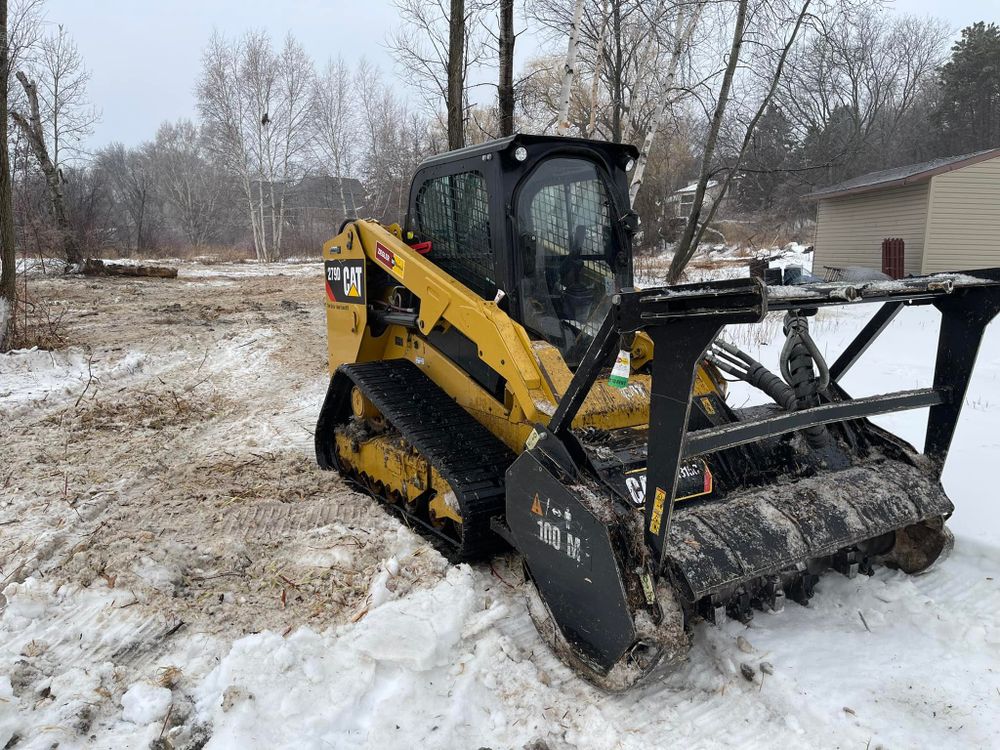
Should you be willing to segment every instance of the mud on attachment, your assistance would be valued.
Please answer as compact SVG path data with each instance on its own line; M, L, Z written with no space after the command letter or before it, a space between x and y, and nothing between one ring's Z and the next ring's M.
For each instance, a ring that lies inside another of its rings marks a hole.
M551 457L556 441L552 434L544 433L545 452L540 446L522 453L507 472L506 520L511 541L524 556L526 566L547 611L543 615L536 604L532 615L544 636L548 633L559 656L595 684L610 690L625 689L662 660L682 655L688 649L681 610L673 603L670 590L657 591L634 511L615 509L602 497L601 488L562 469Z

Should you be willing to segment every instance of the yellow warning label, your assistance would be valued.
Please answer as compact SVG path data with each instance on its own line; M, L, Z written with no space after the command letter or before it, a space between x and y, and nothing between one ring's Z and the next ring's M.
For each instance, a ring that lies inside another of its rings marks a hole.
M538 494L535 494L531 508L531 512L540 516L544 514L539 498Z
M707 415L714 415L715 411L714 407L710 399L706 397L701 397L701 403L704 410Z
M661 488L657 487L655 491L652 516L649 529L652 534L659 534L666 497L665 491Z

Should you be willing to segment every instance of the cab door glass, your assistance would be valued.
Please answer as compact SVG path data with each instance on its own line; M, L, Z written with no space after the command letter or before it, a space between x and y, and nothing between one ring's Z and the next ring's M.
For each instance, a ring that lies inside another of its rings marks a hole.
M516 212L523 274L520 283L523 323L531 331L559 348L570 367L576 366L603 320L619 282L612 265L616 252L611 203L606 186L595 164L584 159L559 157L547 160L537 167L520 189Z

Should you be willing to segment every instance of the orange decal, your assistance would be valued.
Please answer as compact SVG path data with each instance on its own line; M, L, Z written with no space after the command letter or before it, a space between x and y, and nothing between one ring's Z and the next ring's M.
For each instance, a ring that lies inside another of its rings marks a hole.
M544 515L538 494L535 494L531 508L531 512L540 516Z

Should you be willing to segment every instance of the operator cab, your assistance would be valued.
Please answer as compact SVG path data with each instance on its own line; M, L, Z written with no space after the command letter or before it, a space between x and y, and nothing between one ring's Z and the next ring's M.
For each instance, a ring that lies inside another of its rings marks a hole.
M632 284L631 237L637 223L628 202L626 173L638 155L634 146L572 138L518 135L432 157L418 168L411 189L405 236L434 263L484 298L495 300L534 336L558 348L570 369L576 368L608 311L613 293Z

